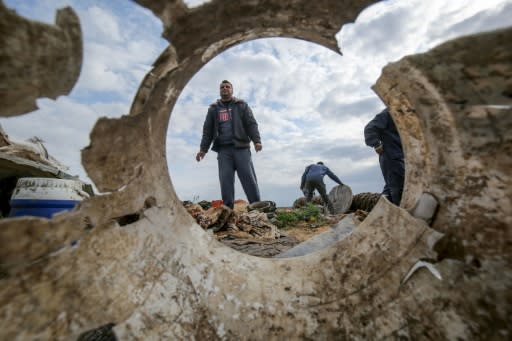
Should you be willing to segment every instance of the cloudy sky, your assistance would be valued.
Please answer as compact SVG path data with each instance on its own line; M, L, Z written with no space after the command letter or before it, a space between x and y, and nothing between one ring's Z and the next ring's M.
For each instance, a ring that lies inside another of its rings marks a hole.
M183 200L210 200L220 198L215 152L209 152L200 164L195 161L207 106L218 97L218 86L221 80L228 79L233 83L235 96L245 99L251 107L259 124L264 151L252 154L263 200L273 200L280 206L291 206L294 200L302 195L299 189L300 179L305 166L321 160L356 193L381 191L383 183L376 154L364 144L363 128L384 106L370 88L379 77L382 67L407 55L423 52L447 40L463 35L512 25L512 0L389 0L376 4L362 12L355 23L342 26L336 37L343 56L327 49L301 40L279 38L261 39L236 46L216 57L194 76L181 94L172 114L166 145L170 175L178 196ZM119 117L127 113L141 81L168 42L161 38L162 24L151 12L127 0L100 1L86 0L3 0L6 5L26 17L53 24L56 9L71 5L80 17L84 39L84 61L80 77L71 94L56 100L39 99L37 111L20 117L0 119L0 123L11 137L22 140L37 136L43 139L48 150L56 159L70 167L69 172L86 181L90 181L80 163L80 150L89 144L89 133L98 117ZM236 197L246 199L237 179ZM326 177L325 181L329 190L336 184ZM184 1L192 7L205 1Z

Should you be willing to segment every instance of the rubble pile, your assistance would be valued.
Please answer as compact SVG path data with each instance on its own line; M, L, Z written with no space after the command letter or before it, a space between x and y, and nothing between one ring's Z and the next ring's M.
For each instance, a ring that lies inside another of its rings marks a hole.
M255 256L268 258L273 257L284 252L300 243L301 240L290 234L285 233L279 230L275 224L276 220L275 215L276 207L274 202L270 201L263 201L251 204L241 200L237 200L233 209L223 205L219 207L214 207L211 205L205 205L205 200L196 204L189 201L184 201L183 205L200 226L204 229L213 232L216 239L220 242L238 251Z
M236 201L234 209L224 206L215 206L204 200L197 203L186 201L181 202L189 213L202 228L212 232L217 240L226 245L241 252L260 257L275 257L284 253L311 238L331 230L346 214L324 216L322 212L313 220L306 216L297 221L284 224L280 219L282 212L296 212L304 209L304 207L297 209L277 209L275 203L271 201L262 201L250 204L242 200ZM353 214L355 226L359 224L369 213L359 210ZM314 206L321 212L321 206Z
M261 238L272 239L280 238L280 234L276 226L270 222L268 218L266 213L261 212L257 210L254 210L249 212L240 214L237 220L236 226L243 231L248 233L253 236Z
M187 210L200 226L204 229L212 229L216 232L226 228L228 223L234 223L236 218L233 211L229 207L223 206L217 208L211 207L205 211L201 205L197 204L189 203L191 204L185 203L184 205Z
M40 137L35 136L25 141L18 140L10 138L8 134L3 129L0 124L0 153L4 153L6 155L41 163L49 166L54 167L60 171L67 171L69 167L64 165L48 153L47 149L43 143L44 142Z
M191 215L202 228L206 230L211 229L215 233L223 231L228 232L233 235L241 237L248 237L268 239L276 239L280 237L280 233L278 229L269 219L268 215L273 214L273 212L263 212L254 207L251 211L247 211L247 205L243 204L236 204L234 210L224 205L217 207L211 207L205 210L201 205L188 202L183 202L184 206ZM266 209L269 205L260 205Z

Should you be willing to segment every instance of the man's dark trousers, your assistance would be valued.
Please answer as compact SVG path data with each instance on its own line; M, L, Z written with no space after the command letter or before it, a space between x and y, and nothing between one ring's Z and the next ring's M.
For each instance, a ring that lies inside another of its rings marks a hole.
M324 202L327 206L330 213L333 214L334 212L334 208L328 196L326 191L326 187L322 180L307 180L304 186L304 193L306 198L306 202L311 202L315 189L318 191Z
M383 192L392 203L398 206L400 205L403 190L405 169L404 165L404 161L400 159L391 159L381 154L379 157L379 161L381 169L385 182L385 186Z
M236 148L233 146L224 146L219 149L217 158L218 162L219 178L221 186L221 192L224 205L233 208L234 206L234 175L236 171L249 203L260 201L260 195L256 176L251 157L251 153L249 148Z

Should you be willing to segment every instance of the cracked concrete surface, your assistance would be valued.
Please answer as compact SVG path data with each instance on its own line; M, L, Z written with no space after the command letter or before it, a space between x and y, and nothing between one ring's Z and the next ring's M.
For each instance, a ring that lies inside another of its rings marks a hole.
M448 42L424 54L406 57L384 68L373 89L389 107L402 136L406 155L406 185L400 209L382 198L362 224L346 238L325 249L301 257L285 259L264 259L242 254L220 244L197 225L182 206L173 189L165 159L165 137L171 111L184 85L202 65L230 46L257 37L278 36L299 37L336 50L335 33L373 1L302 1L252 0L225 7L223 1L214 1L201 8L189 9L180 1L136 1L162 19L170 45L159 57L139 88L129 115L116 119L99 119L91 133L91 144L82 151L82 163L99 190L110 193L86 200L74 211L50 219L18 218L0 220L0 338L11 340L75 340L80 333L113 322L119 340L211 339L232 340L287 339L346 340L405 339L468 340L509 339L512 325L511 216L511 149L512 29L476 35ZM432 227L408 214L424 191L432 194L440 205ZM426 269L419 269L401 285L403 279L418 260L430 261L442 275L441 281ZM3 109L17 111L17 101L2 96ZM67 71L71 76L81 62L68 55ZM212 13L233 21L221 31ZM64 84L51 84L51 91L66 93ZM139 217L121 227L120 217ZM53 75L48 68L42 78Z

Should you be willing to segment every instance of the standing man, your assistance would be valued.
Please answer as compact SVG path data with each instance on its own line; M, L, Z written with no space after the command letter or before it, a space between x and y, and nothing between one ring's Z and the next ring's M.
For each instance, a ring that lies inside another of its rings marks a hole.
M385 185L382 194L388 198L395 205L400 205L403 190L405 169L404 164L404 158L401 140L393 120L387 108L386 108L367 124L364 130L365 141L366 145L373 147L376 152L379 156L380 167L385 181Z
M225 205L234 208L234 175L236 171L249 203L260 201L260 195L256 176L251 157L250 142L253 141L256 152L262 151L262 145L257 123L250 108L246 102L233 96L233 86L229 81L223 80L220 85L220 99L210 105L204 123L200 149L196 156L198 162L203 159L213 142L212 150L217 152L218 168L222 199Z
M326 192L326 187L323 181L323 177L327 175L334 181L340 185L344 185L343 184L340 179L333 173L332 173L328 167L324 166L323 162L317 162L317 164L312 164L306 167L301 179L301 183L300 188L303 192L306 197L306 202L311 202L315 189L318 191L324 202L327 206L330 214L334 214L334 209L333 205L328 196Z

